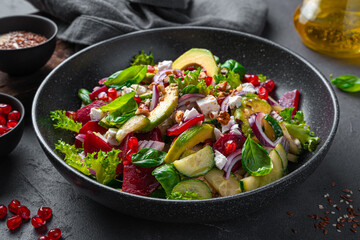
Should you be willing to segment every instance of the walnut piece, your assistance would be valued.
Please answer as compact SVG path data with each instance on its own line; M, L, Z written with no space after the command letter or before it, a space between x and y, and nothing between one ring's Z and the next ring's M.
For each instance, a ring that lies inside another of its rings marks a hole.
M140 107L136 110L135 114L138 115L143 115L147 117L150 115L149 109L141 107Z
M225 81L223 82L219 84L218 83L217 89L220 91L225 91L227 88L227 83L228 85L227 81Z
M179 123L182 121L184 114L185 113L181 111L177 111L175 115L175 120L178 124Z
M217 119L219 123L223 125L227 125L230 120L230 116L228 112L224 111L220 111L219 115Z

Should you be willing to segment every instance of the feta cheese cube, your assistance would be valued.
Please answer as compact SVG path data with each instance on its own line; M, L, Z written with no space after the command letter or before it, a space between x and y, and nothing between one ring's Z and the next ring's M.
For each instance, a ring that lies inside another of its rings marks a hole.
M200 114L199 113L195 108L190 109L192 110L186 110L183 116L183 121L186 121Z
M224 133L230 130L231 127L235 124L236 124L234 117L235 116L231 116L229 121L227 125L222 125L222 133Z
M113 146L118 146L121 144L116 140L116 136L117 130L116 128L109 128L105 135L105 137L108 143Z
M127 93L132 92L135 90L133 88L129 88L125 86L121 88L122 90L122 95L126 94Z
M172 63L174 63L170 60L164 60L166 61L159 62L158 65L158 69L159 71L169 69L173 68L172 67Z
M101 110L98 108L91 108L90 113L90 119L93 120L99 121L100 120L105 116L105 113Z
M232 109L236 107L237 108L241 106L242 102L241 103L242 98L239 96L230 96L229 99L228 104L230 108L231 109Z
M227 158L220 152L216 150L215 151L215 159L214 157L216 167L221 170L222 170L225 165L227 161Z
M214 111L218 112L220 109L220 107L215 97L211 95L207 95L206 97L198 100L196 102L200 109L203 114L207 116L210 112L214 112Z
M223 135L219 129L215 127L214 130L214 134L217 141L220 137L224 136Z
M256 90L253 84L249 83L243 83L242 86L242 91L244 91L250 93L256 93Z
M136 95L140 95L145 93L147 92L147 88L141 85L136 84L132 84L131 87L133 89L136 91Z

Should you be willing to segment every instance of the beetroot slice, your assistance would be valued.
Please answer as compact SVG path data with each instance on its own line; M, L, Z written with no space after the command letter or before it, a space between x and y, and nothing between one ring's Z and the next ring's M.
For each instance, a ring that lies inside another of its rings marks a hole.
M108 89L107 86L103 86L101 87L89 94L90 99L92 99L92 100L96 99L101 92L107 92Z
M242 148L243 144L245 143L246 139L244 136L236 134L230 133L229 134L225 134L221 137L214 143L213 148L214 152L216 150L223 154L223 155L227 156L227 154L225 152L225 143L230 140L231 140L235 141L236 145L236 149L238 149Z
M134 164L128 164L124 166L123 178L123 182L122 191L130 193L144 196L148 196L158 188L160 184L159 183L153 175L152 177L152 172L156 167L149 168L145 168L133 165Z
M83 146L83 144L80 140L76 139L75 140L74 144L76 148L82 148Z
M295 90L287 92L279 99L279 103L282 107L291 108L289 107L294 107L293 115L295 114L298 108L300 93L296 88Z
M150 141L148 140L158 141L162 141L162 137L160 129L157 127L155 128L149 132L145 133L136 133L135 136L139 141L143 141L145 140Z
M101 138L97 136L92 132L90 131L88 131L84 139L84 151L86 156L89 153L99 152L101 150L104 152L108 152L112 150L112 147L106 142Z
M99 125L99 121L89 121L79 130L79 134L87 134L88 131L95 132L97 132L101 134L105 134L107 131L107 129Z
M90 119L90 114L91 108L96 107L100 107L106 105L105 103L99 100L97 100L92 103L86 106L85 106L77 111L78 122L79 121L83 124L85 124L92 119Z
M128 145L128 143L129 139L134 135L132 132L126 135L126 136L118 147L115 148L121 150L121 152L119 154L119 159L122 160L120 159L124 160L126 156L127 153L130 149ZM117 166L116 172L120 177L123 173L123 161L121 161Z

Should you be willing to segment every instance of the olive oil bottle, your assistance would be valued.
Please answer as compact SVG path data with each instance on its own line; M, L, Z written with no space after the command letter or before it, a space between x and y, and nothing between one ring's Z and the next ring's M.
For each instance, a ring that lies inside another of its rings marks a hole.
M295 27L305 45L314 50L326 55L345 58L350 57L360 57L360 0L305 0L296 10L293 18Z

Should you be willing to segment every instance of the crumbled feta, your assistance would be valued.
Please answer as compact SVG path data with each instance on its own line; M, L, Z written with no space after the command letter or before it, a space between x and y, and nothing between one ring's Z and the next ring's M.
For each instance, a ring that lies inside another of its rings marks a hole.
M183 121L186 121L200 114L198 112L195 108L190 109L192 110L186 110L183 116Z
M93 120L99 121L100 120L105 116L105 113L101 110L98 108L94 108L96 107L92 108L91 107L90 114L90 119Z
M227 158L220 152L216 150L215 151L215 159L214 157L216 167L221 170L222 170L225 165L227 161Z
M135 90L133 88L129 88L125 86L120 89L122 89L122 93L123 95L130 92L133 92Z
M219 113L216 111L211 112L209 113L209 117L212 119L216 119L218 117Z
M236 124L234 117L235 116L231 116L229 121L227 125L222 125L222 133L224 133L230 130L231 127L235 124Z
M220 109L220 107L215 97L211 95L207 95L206 97L198 100L196 102L200 109L203 114L207 116L210 112L214 112L214 111L218 112Z
M238 124L235 124L231 127L230 132L238 135L242 135L242 133L241 132Z
M230 108L231 109L240 107L242 102L241 103L242 98L239 96L230 96L229 99L228 104Z
M136 95L146 94L145 93L147 92L147 88L141 85L136 84L132 84L131 87L133 89L136 91Z
M158 69L159 71L167 69L171 69L172 67L172 63L174 63L170 60L164 60L166 61L159 62L158 65Z
M116 128L109 128L105 135L105 137L108 143L113 146L117 146L121 144L116 140L116 136L117 130Z
M243 83L242 86L242 91L250 93L256 93L256 90L253 84L249 83Z
M214 134L217 141L220 137L224 136L223 135L219 129L215 127L214 130Z

